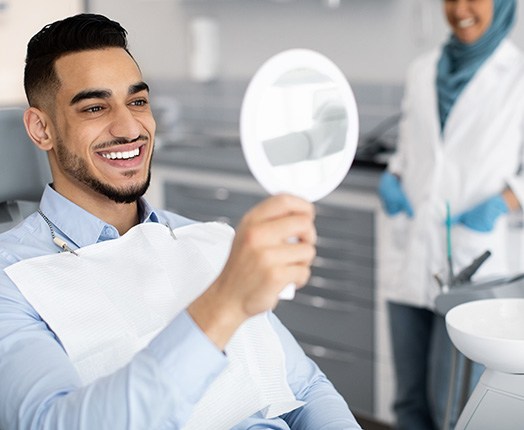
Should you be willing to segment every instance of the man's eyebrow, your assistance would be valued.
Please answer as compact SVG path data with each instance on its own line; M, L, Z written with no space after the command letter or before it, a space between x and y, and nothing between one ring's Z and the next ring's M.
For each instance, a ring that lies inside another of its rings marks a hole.
M71 106L83 100L88 99L103 99L111 97L112 93L110 90L93 89L89 90L85 90L78 93L71 99L70 104Z
M90 99L106 99L111 97L113 93L109 90L101 89L88 89L90 90L85 90L78 93L71 99L70 104L71 106L83 100ZM128 90L128 94L131 95L138 93L145 90L145 91L149 92L149 86L143 81L129 86Z
M144 81L137 83L130 86L128 92L129 95L132 95L145 90L145 91L149 92L149 87Z

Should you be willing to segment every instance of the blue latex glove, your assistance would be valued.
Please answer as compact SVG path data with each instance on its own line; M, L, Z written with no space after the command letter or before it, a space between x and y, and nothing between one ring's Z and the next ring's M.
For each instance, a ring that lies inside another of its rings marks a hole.
M500 215L505 214L509 211L509 209L502 195L497 195L490 198L469 210L451 218L451 223L453 224L460 223L475 231L484 232L489 232L493 230L496 221Z
M384 209L388 215L395 215L401 212L405 212L411 218L413 215L413 210L403 190L399 180L396 176L387 171L383 173L380 179L378 190Z

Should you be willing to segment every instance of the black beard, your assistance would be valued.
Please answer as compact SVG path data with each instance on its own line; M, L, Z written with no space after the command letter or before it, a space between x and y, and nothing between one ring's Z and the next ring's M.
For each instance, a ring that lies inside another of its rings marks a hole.
M150 167L149 169L147 179L143 184L131 187L127 189L121 190L99 181L95 178L88 176L84 178L85 179L80 181L85 184L95 191L105 196L116 203L132 203L136 201L145 194L150 184L151 176Z
M117 203L132 203L136 201L145 194L150 184L151 178L151 160L148 168L148 173L147 178L143 183L124 189L119 189L109 184L103 183L89 173L87 166L84 160L76 155L70 152L63 143L62 139L58 138L56 147L57 157L64 171L79 182L87 186L94 191L104 196Z

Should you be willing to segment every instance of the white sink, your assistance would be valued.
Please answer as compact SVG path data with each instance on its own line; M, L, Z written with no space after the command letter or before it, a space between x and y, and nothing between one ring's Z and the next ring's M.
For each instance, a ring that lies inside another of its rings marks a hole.
M502 299L491 299L472 301L454 307L446 315L446 324L448 333L455 347L471 360L485 365L487 368L507 373L524 373L524 298L506 298Z

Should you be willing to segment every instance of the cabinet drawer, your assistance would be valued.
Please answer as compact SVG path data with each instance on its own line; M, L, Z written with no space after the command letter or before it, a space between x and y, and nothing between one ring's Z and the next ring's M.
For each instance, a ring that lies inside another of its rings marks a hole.
M353 276L364 278L369 278L373 276L373 272L374 270L372 261L367 261L366 264L353 259L345 259L339 255L335 255L335 251L333 249L327 256L324 249L317 250L317 255L312 266L321 270L327 271L333 275L329 276L338 279L347 279Z
M337 238L344 237L350 237L368 239L373 238L374 224L374 216L373 212L354 208L340 207L319 203L316 205L317 225L318 229L323 232L325 236Z
M333 345L369 352L373 352L373 326L374 314L370 304L352 302L323 297L319 295L310 295L298 290L295 297L292 301L281 301L275 309L275 313L293 334L299 337L305 337L319 339Z
M182 215L201 221L219 220L235 226L246 211L260 201L262 197L248 193L243 193L236 191L233 192L224 187L201 187L194 185L190 185L167 183L165 186L165 195L166 207Z
M342 288L353 291L363 298L372 299L374 295L374 271L372 267L366 267L353 264L347 262L341 265L327 265L320 258L316 258L312 267L312 278L316 279L316 283L329 289L331 282L333 288Z
M332 291L340 291L344 292L350 296L356 298L370 302L374 300L373 279L356 279L353 275L352 278L340 280L329 277L320 276L318 269L313 269L312 275L309 280L306 288L312 287L317 289Z
M353 412L357 412L367 415L372 416L374 412L374 368L373 357L360 356L345 350L336 349L315 345L303 340L299 339L300 344L308 356L315 362L331 381L337 390L344 398Z
M360 240L346 236L341 232L338 238L330 238L324 235L323 231L317 228L318 238L317 245L318 253L322 255L334 257L343 260L350 260L358 262L360 264L373 265L374 253L374 245L371 238Z

